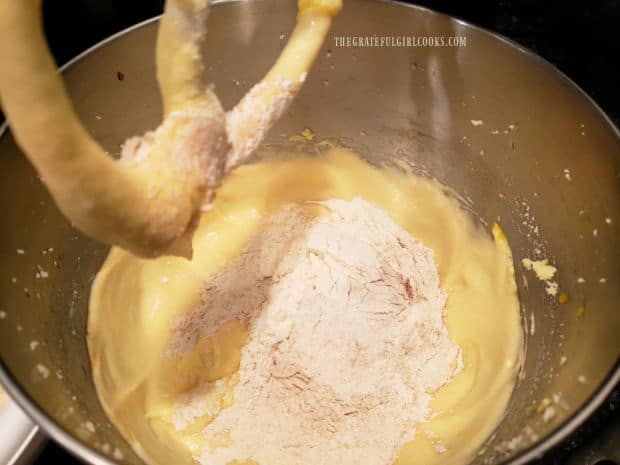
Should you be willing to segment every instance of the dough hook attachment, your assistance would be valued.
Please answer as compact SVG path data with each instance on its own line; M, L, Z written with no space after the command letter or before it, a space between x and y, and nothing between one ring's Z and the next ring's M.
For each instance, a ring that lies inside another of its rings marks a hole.
M222 177L250 156L299 91L325 39L333 18L341 9L343 0L300 0L296 27L281 55L266 76L230 112L225 112L219 100L205 79L206 58L203 54L210 0L168 0L161 20L157 43L157 76L164 105L164 117L160 127L140 137L131 138L125 143L120 161L113 160L87 132L76 115L46 44L41 25L40 0L0 0L0 99L18 143L38 172L64 215L82 232L102 242L122 247L139 256L152 257L164 254L192 256L191 237L202 212L209 204Z

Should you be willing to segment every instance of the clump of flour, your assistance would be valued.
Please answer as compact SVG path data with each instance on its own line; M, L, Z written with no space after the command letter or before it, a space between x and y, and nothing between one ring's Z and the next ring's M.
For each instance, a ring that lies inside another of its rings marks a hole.
M208 446L194 456L203 465L224 465L233 460L252 460L261 465L353 464L368 463L386 465L393 463L401 447L412 438L417 424L427 419L431 395L462 368L460 349L451 342L443 319L446 295L440 288L433 252L416 240L385 213L361 199L291 205L269 219L251 239L244 253L205 283L202 306L175 324L170 354L181 354L191 351L199 338L213 334L221 325L233 319L249 322L249 338L243 349L238 373L239 381L233 391L234 402L199 433L209 442L224 444L219 447ZM310 208L321 208L321 215L311 214Z

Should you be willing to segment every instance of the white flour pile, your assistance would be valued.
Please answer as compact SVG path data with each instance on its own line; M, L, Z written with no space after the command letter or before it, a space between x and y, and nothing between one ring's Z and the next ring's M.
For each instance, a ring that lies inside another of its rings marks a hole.
M461 367L460 349L450 341L443 319L446 294L441 290L433 253L392 221L386 213L358 198L352 201L332 200L319 203L325 208L322 216L308 214L308 206L290 206L271 218L251 240L245 252L205 284L202 307L177 324L172 349L176 353L189 352L200 337L214 333L220 325L232 319L249 320L250 336L242 352L238 383L234 389L234 405L225 409L200 434L207 438L227 438L227 447L206 448L194 457L204 465L224 465L233 460L252 460L261 465L392 464L402 446L412 439L416 425L427 418L431 393L449 381Z

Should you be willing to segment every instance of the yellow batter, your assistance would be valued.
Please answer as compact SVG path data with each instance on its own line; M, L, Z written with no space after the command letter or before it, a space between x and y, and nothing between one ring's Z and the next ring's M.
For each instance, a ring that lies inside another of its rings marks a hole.
M232 393L236 379L235 374L247 329L233 322L199 344L211 356L207 359L194 353L172 360L163 356L171 336L170 323L199 304L201 285L205 279L240 253L263 219L290 203L308 200L349 199L359 196L385 210L399 224L435 252L442 288L448 293L447 322L450 337L462 348L464 369L436 395L432 403L433 419L419 426L410 443L401 451L397 464L466 464L503 416L520 366L522 342L518 303L510 248L499 226L493 227L494 242L487 231L481 230L437 182L386 169L374 168L346 149L335 149L321 156L270 156L255 164L239 167L223 181L211 211L204 215L193 239L194 258L190 261L170 256L146 261L117 248L113 249L93 285L88 326L88 340L96 386L107 414L143 459L150 464L167 465L192 464L191 453L204 445L198 431L233 400ZM180 396L207 381L222 380L203 394L212 414L201 417L183 433L175 433L171 409Z
M0 0L0 101L17 142L34 166L60 209L77 229L97 240L132 251L136 255L150 257L166 254L191 256L191 238L197 219L224 175L251 155L299 91L329 31L333 18L342 9L342 0L300 0L296 27L280 57L261 82L252 90L227 114L205 77L206 61L203 57L210 0L167 0L159 28L157 46L157 75L164 107L164 119L158 128L142 137L129 139L124 146L121 164L114 161L81 124L70 102L52 56L46 46L42 27L41 0Z

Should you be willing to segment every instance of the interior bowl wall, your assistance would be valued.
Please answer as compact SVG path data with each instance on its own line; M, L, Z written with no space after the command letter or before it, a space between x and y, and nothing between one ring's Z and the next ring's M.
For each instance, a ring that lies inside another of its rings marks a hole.
M346 4L298 100L270 135L267 145L293 148L287 138L309 126L320 139L336 141L354 149L374 163L405 162L422 175L432 176L455 190L484 226L500 219L512 247L527 339L525 364L506 417L474 463L498 463L542 439L581 408L614 368L620 353L620 246L617 241L620 222L620 142L617 132L590 101L549 65L504 41L468 25L425 10L383 1L360 0ZM19 387L25 398L81 444L122 464L140 463L103 414L91 380L85 337L89 287L108 250L78 233L62 217L8 131L0 139L0 207L5 221L0 236L0 354L6 381ZM112 154L117 154L124 139L158 125L161 107L155 79L154 50L157 22L149 22L113 39L73 63L63 72L75 107L88 131ZM258 0L251 2L223 2L215 6L209 21L208 76L228 109L267 71L294 26L295 2ZM338 47L335 36L465 36L468 46L456 48L440 47ZM558 267L559 288L570 297L565 305L546 295L543 284L521 270L521 258L547 258ZM557 415L544 421L541 406L552 401Z

